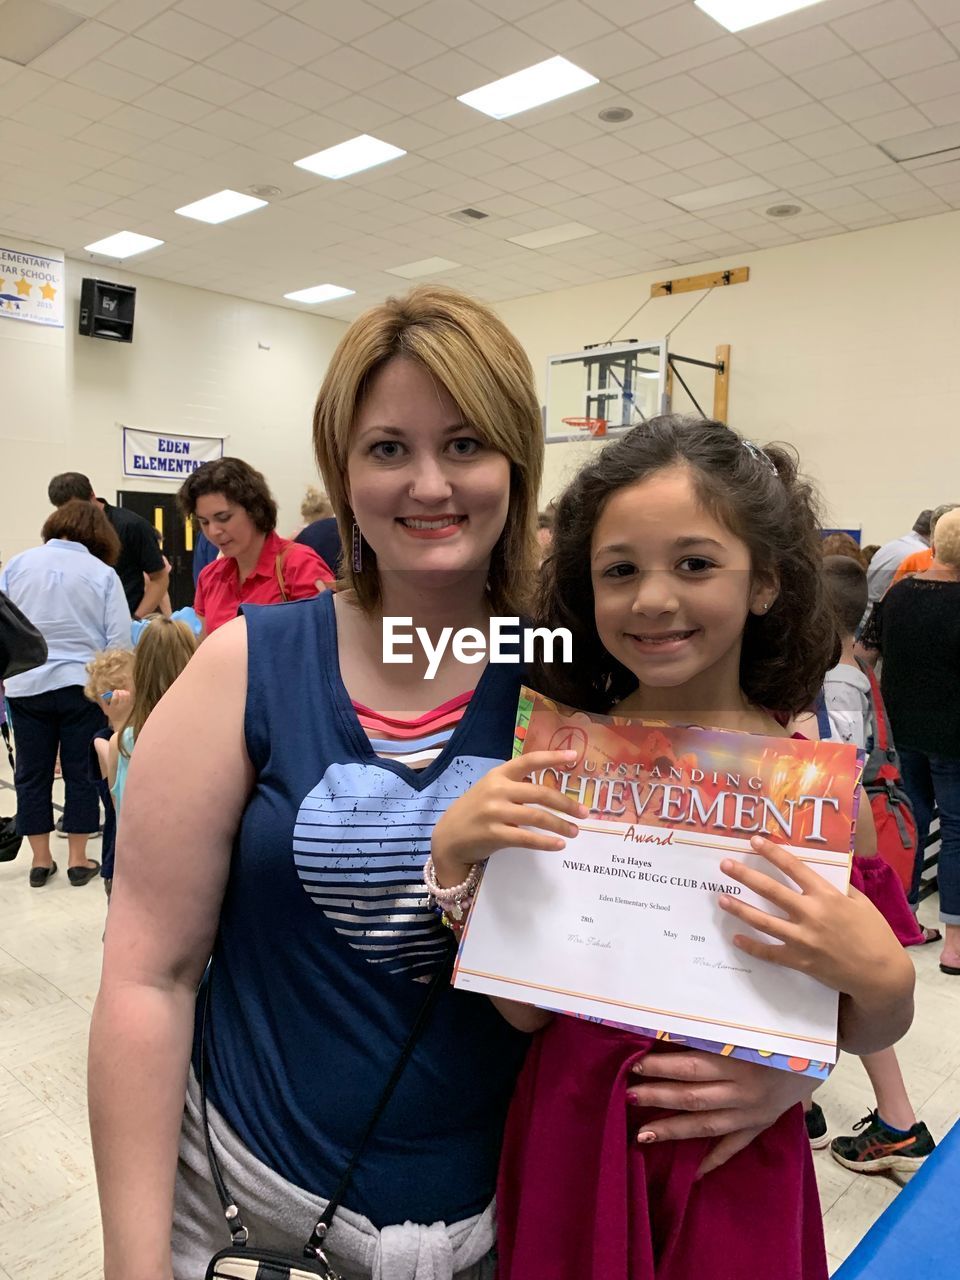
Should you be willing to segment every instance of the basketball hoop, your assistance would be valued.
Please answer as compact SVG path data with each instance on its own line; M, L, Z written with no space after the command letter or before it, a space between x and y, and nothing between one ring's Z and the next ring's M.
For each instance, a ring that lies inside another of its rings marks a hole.
M565 417L561 421L566 425L582 431L589 431L590 435L594 437L605 436L607 427L607 420L602 418L582 417Z

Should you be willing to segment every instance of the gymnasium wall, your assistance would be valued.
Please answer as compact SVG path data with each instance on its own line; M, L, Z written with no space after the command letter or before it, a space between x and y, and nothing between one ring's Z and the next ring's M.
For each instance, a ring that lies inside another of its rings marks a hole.
M651 281L726 267L750 266L750 282L712 292L676 330L670 348L683 355L712 360L718 343L732 344L729 423L757 441L789 440L799 449L804 466L821 484L833 526L864 529L864 542L882 542L908 529L920 509L960 498L960 213L953 213L750 253L738 253L652 275L638 275L500 304L498 311L526 347L536 370L543 398L547 357L617 336L642 340L663 336L702 295L690 293L651 300L635 320L620 328L649 295ZM549 446L544 494L552 497L595 445L585 444ZM709 411L713 397L707 380L695 374L694 392ZM674 407L690 404L678 393Z
M119 423L153 430L227 436L224 447L265 472L280 505L280 533L288 534L300 524L299 505L306 485L317 481L310 443L312 404L333 350L346 326L341 322L138 275L127 270L68 260L65 328L61 331L7 319L0 320L0 486L0 557L4 560L39 541L39 530L50 508L45 493L50 476L62 470L79 470L89 475L99 495L112 498L118 488L177 491L174 482L123 479ZM129 345L82 337L77 332L81 280L88 275L137 287L134 341ZM43 252L43 247L3 237L3 244Z

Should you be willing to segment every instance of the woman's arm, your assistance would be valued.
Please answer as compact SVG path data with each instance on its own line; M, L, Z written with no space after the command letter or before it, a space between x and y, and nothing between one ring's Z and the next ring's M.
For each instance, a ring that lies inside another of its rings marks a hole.
M196 990L213 945L235 835L253 780L245 747L243 721L246 692L246 627L239 619L223 627L197 655L154 710L137 741L126 788L117 849L117 870L106 932L103 975L92 1023L89 1062L90 1116L104 1230L105 1280L172 1280L170 1241L175 1170L192 1034Z

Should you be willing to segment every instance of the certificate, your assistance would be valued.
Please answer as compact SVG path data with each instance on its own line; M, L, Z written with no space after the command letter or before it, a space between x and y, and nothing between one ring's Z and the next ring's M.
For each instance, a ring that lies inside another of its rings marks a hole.
M459 988L512 999L821 1077L837 1059L838 994L808 976L744 954L731 939L749 928L720 909L716 899L722 891L771 912L772 905L722 874L719 861L734 856L795 887L749 846L750 837L758 833L782 844L841 891L848 887L862 754L847 744L750 735L687 727L672 727L572 711L526 689L521 694L515 751L576 750L578 760L565 772L546 770L530 778L574 796L590 811L562 852L502 849L488 863L462 938L454 979Z

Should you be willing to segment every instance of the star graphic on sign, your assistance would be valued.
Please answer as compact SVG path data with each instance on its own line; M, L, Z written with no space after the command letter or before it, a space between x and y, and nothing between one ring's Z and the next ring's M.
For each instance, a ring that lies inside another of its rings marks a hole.
M41 286L40 292L45 301L53 302L56 294L56 290L50 283L46 283Z
M19 295L29 297L32 285L22 276L21 279L15 282L15 286Z

